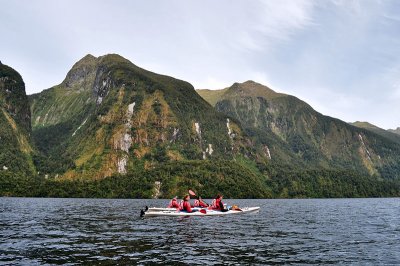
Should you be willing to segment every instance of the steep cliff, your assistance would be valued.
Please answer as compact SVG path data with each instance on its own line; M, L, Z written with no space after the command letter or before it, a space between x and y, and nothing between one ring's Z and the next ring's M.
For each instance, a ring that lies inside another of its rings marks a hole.
M35 174L35 168L33 164L32 155L33 150L30 136L31 132L31 117L28 99L25 92L25 85L19 73L7 65L0 63L0 143L0 175L24 175L31 176Z

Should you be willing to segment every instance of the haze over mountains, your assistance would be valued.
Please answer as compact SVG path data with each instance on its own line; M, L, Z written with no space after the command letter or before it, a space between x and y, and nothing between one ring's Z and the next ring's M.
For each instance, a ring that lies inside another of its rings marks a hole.
M8 144L1 147L0 164L4 166L1 181L10 187L1 193L8 195L20 195L13 184L13 177L25 176L38 186L36 195L125 197L169 197L192 186L210 196L221 191L233 197L361 196L396 195L400 193L396 183L400 178L400 135L359 123L354 126L334 118L324 116L294 96L277 93L265 86L252 81L237 83L222 90L195 90L189 83L142 69L119 55L111 54L98 57L87 55L75 64L60 84L36 94L26 97L21 76L9 67L1 65L0 89L2 141ZM17 165L8 159L16 157Z

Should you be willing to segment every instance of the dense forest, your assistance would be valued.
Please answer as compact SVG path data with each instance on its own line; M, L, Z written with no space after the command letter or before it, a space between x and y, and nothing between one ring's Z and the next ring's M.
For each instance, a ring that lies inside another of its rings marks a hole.
M170 198L176 195L182 197L188 189L192 189L205 198L212 198L218 193L223 193L226 198L330 198L353 197L400 197L400 182L396 180L378 179L374 177L360 175L355 172L326 170L288 171L276 170L273 165L265 169L270 173L262 174L243 162L221 161L187 161L185 162L170 162L164 163L151 170L141 170L124 175L117 175L97 180L60 180L40 178L30 178L22 176L15 176L11 173L2 172L0 176L0 195L7 196L51 197L120 198L151 198L155 196L154 183L161 182L161 190L158 196L162 198Z

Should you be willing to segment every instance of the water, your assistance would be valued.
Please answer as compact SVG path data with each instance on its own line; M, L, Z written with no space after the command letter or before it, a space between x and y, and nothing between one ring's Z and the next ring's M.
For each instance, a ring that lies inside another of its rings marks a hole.
M261 211L257 214L239 215L219 217L169 217L139 218L139 209L144 206L165 206L167 200L136 200L0 198L0 264L10 265L83 264L173 264L190 265L281 264L357 264L361 265L400 264L400 199L331 199L283 200L225 200L225 203L243 206L261 206Z

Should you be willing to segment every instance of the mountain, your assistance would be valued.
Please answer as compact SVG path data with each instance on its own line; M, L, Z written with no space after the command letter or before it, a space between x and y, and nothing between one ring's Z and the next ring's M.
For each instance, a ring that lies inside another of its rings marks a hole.
M221 91L203 91L215 107L202 98L189 83L142 69L119 55L112 54L98 57L88 55L75 63L62 82L58 85L26 98L22 78L10 68L1 65L1 135L2 141L0 162L6 166L0 175L0 195L14 196L68 197L151 198L169 197L186 194L189 188L204 197L212 197L221 192L227 197L235 198L296 197L349 197L400 196L399 159L400 145L385 137L365 129L355 127L339 120L321 115L304 102L290 95L281 94L254 82L237 83Z
M42 156L37 165L41 172L54 176L70 179L98 179L118 174L122 175L142 169L152 169L161 163L170 161L230 159L245 154L252 157L252 147L248 145L250 140L243 134L239 125L218 112L198 95L189 83L142 69L119 55L112 54L98 57L87 55L73 66L62 83L44 91L30 96L33 132L33 136Z
M324 169L346 169L369 175L373 175L388 178L400 178L400 144L391 139L366 129L355 127L337 119L322 115L306 103L293 96L275 92L267 87L252 81L241 83L236 83L222 91L209 91L200 90L196 91L202 96L206 94L205 99L214 99L209 103L215 103L216 110L239 121L248 135L253 137L254 141L258 143L259 150L264 150L272 164L283 165L287 169L293 168Z
M367 122L363 122L357 121L353 123L351 123L351 124L357 127L366 129L384 137L391 140L392 141L397 143L400 144L400 135L395 133L397 131L385 130L383 129L371 124Z
M0 62L0 139L1 143L0 148L0 176L23 176L35 174L35 168L33 162L33 151L31 139L31 116L28 99L25 90L25 85L22 78L19 73L12 68Z
M390 129L387 131L400 135L400 127L396 128L398 129Z

